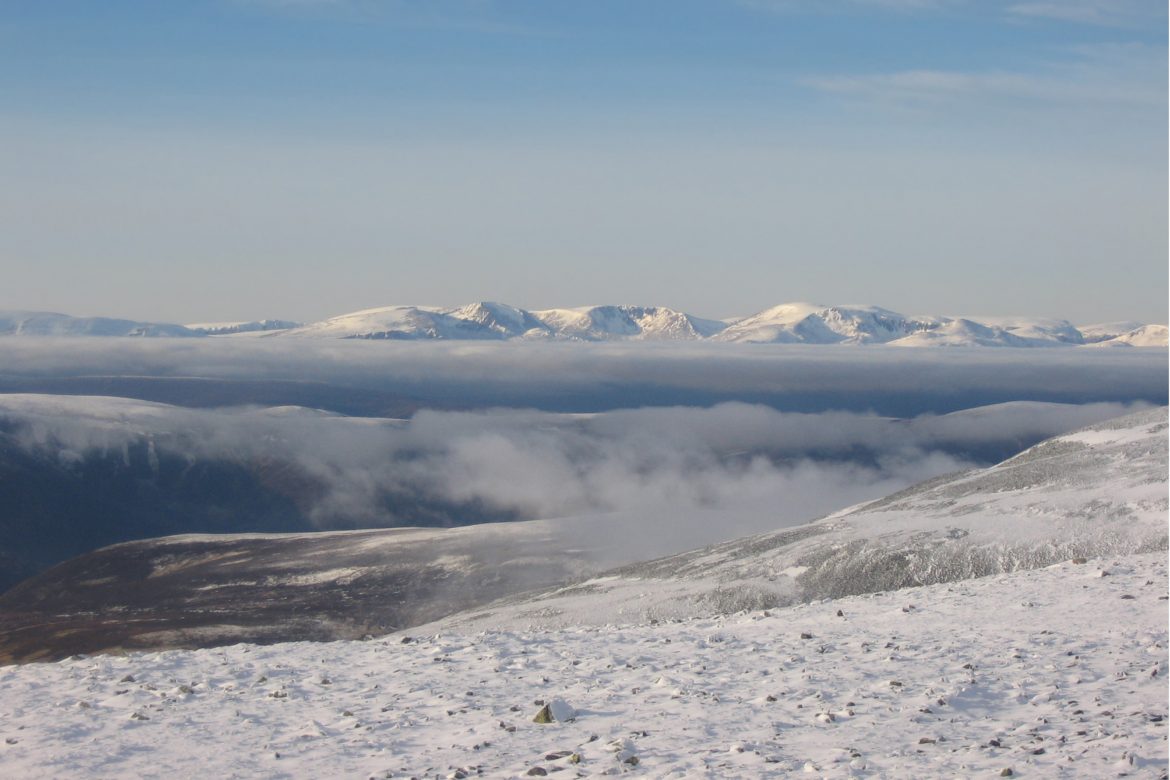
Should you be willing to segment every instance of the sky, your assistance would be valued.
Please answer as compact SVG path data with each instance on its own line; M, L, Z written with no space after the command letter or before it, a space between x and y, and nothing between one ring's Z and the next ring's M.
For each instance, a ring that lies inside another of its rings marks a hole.
M0 307L181 322L276 317L308 321L368 307L406 303L450 305L493 299L532 309L605 303L665 305L715 319L745 315L782 302L873 303L910 314L1049 316L1085 323L1114 320L1167 322L1167 15L1161 0L191 0L184 2L7 0L0 10Z

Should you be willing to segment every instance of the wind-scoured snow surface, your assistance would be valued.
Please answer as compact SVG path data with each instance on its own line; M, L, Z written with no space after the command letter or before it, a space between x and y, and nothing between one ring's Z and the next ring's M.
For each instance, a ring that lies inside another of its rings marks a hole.
M348 313L305 325L279 320L170 326L111 320L70 318L63 315L32 312L0 312L0 334L33 335L171 335L224 336L248 332L274 336L388 340L459 340L678 341L711 340L723 342L818 344L889 344L901 346L1041 347L1098 344L1113 346L1167 346L1167 327L1133 322L1092 325L1080 329L1065 320L1025 317L992 317L910 316L872 305L827 306L807 303L785 303L748 316L721 320L706 319L663 306L605 305L530 311L503 303L479 302L453 308L413 305L387 306Z
M541 594L519 597L486 607L482 612L449 618L445 624L467 627L564 626L713 614L943 582L1042 566L1071 558L1167 550L1167 409L1144 411L1051 439L993 467L939 478L808 524L618 569L577 584Z
M0 669L4 716L0 723L0 765L6 778L75 777L411 777L422 778L628 775L632 777L978 777L1163 778L1167 770L1167 574L1164 554L1060 563L1049 568L786 608L649 625L442 635L322 644L300 643L85 658ZM545 702L561 721L533 722Z

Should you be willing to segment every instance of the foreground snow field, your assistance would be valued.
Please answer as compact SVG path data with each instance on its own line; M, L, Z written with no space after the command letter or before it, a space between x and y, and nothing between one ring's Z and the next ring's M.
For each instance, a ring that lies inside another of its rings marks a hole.
M1164 552L1062 563L1044 569L713 618L634 626L462 634L321 644L301 643L74 659L0 669L0 774L8 778L172 776L239 777L431 777L630 774L644 776L783 777L795 772L827 777L1167 777L1167 566ZM533 723L542 702L557 701L553 713L576 715L569 722Z

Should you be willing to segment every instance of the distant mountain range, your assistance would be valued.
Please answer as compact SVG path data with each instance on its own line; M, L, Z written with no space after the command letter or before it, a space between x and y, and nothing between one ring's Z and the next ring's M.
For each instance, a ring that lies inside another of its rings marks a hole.
M826 306L804 303L784 303L746 317L721 320L704 319L674 309L652 306L608 305L530 311L502 303L480 302L454 308L402 305L363 310L307 324L281 320L190 324L184 325L105 318L80 318L47 312L0 312L0 335L51 336L224 337L282 337L396 340L685 341L806 344L883 344L908 347L951 346L1045 347L1055 346L1167 347L1169 330L1163 325L1127 321L1080 326L1061 319L988 317L910 316L875 306Z

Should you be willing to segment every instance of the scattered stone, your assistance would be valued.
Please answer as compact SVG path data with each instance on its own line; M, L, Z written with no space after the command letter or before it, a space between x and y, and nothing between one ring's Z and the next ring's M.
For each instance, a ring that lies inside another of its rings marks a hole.
M928 737L921 737L917 740L919 745L932 745L939 741Z
M1001 770L1000 775L1002 777L1010 777L1014 776L1014 771L1010 768L1005 768Z
M1075 557L1071 559L1071 564L1082 565L1088 563L1087 558L1081 557Z
M408 636L403 636L400 641L401 644L409 644L415 641L412 637Z
M135 678L132 674L128 674L119 680L120 683L130 683L137 682Z
M836 616L839 617L844 617L844 615L843 611L839 609L838 611L837 609Z
M527 776L547 776L548 772L543 768L538 766L534 766L529 769L526 773Z
M800 637L803 640L808 640L813 638L813 634L806 632L801 632Z
M557 751L545 755L545 761L554 761L571 756L571 751Z

